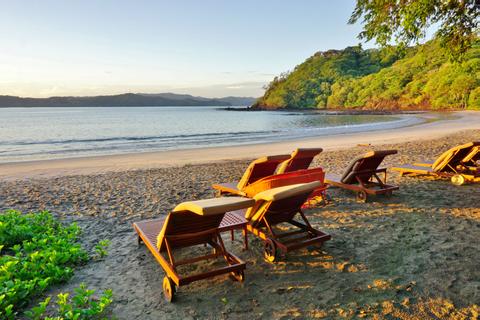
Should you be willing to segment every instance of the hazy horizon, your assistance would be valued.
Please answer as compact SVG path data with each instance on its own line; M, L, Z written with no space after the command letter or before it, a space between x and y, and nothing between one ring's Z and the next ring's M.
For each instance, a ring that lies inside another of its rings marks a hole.
M269 0L258 3L252 0L237 3L214 0L199 2L188 0L178 2L152 1L129 3L114 1L101 1L64 2L53 0L32 3L25 1L5 2L0 13L0 26L4 32L3 48L0 54L0 94L27 97L110 95L131 92L153 93L170 92L208 97L239 96L261 96L265 85L276 75L289 70L317 51L342 48L358 44L357 35L362 26L346 24L354 6L354 0L334 4L310 0L299 3L282 2Z

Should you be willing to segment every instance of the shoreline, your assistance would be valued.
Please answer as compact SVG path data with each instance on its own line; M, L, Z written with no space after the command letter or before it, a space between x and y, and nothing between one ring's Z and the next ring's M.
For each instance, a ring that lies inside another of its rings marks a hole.
M458 112L467 111L475 111L473 110L447 109L435 110L398 109L386 110L352 109L332 109L324 108L326 109L306 108L270 108L247 106L229 106L227 107L219 107L218 110L231 111L238 111L261 112L298 112L308 114L337 115L406 115L411 114L440 113Z
M0 180L19 180L33 178L48 178L71 175L83 175L143 169L149 169L240 160L247 160L269 154L282 154L289 153L297 147L321 147L325 150L339 150L354 147L360 144L370 144L378 146L383 144L425 140L439 138L462 131L480 129L480 112L470 111L462 111L460 112L451 112L455 119L435 119L433 114L422 114L426 121L420 124L398 128L311 137L299 139L267 143L217 147L136 153L59 159L4 163L0 165Z

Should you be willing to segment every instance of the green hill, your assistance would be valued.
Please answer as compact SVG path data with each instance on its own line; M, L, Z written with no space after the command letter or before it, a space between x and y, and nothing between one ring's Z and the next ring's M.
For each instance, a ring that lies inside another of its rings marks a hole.
M269 84L263 97L257 100L255 107L272 108L325 108L340 109L344 108L375 109L480 109L480 42L467 52L466 57L462 63L449 62L448 57L436 40L428 43L411 48L402 56L389 50L381 50L375 49L363 50L359 47L349 47L343 50L333 50L317 53L298 66L291 72L277 77Z

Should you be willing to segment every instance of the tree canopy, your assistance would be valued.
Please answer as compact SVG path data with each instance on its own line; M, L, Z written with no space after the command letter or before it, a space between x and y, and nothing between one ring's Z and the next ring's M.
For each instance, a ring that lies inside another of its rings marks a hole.
M407 48L403 56L394 51L386 49L374 49L364 50L360 47L349 47L343 50L332 50L316 53L289 73L285 73L273 80L267 87L264 96L257 101L257 106L269 108L330 108L399 109L480 109L480 43L473 43L471 48L466 51L463 60L459 63L450 62L447 54L441 47L439 40L433 40L423 45Z
M372 40L384 47L394 43L404 48L416 42L425 37L426 30L431 26L439 26L436 36L447 51L451 60L460 60L466 51L470 48L477 38L480 18L480 2L476 0L357 0L356 6L348 23L355 23L361 20L363 24L363 30L359 35L359 39Z

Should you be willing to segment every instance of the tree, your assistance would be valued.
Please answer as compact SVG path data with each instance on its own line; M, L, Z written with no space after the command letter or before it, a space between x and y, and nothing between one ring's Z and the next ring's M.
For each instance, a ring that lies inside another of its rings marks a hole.
M374 39L376 43L384 47L388 46L393 41L403 48L424 38L428 28L433 25L438 26L436 34L452 60L456 61L460 60L478 36L480 19L480 2L476 0L358 0L348 23L352 24L362 20L363 29L358 38L369 41Z

